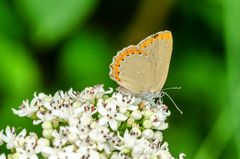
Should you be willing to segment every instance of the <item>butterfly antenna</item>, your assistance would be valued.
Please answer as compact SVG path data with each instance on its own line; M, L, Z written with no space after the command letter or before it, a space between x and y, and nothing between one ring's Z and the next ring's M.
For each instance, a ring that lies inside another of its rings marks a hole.
M170 87L168 88L161 89L164 91L167 90L179 90L183 88L180 87Z
M172 102L178 111L182 114L184 113L181 111L181 110L170 96L171 95L169 95L165 92L163 91L162 93L166 95Z

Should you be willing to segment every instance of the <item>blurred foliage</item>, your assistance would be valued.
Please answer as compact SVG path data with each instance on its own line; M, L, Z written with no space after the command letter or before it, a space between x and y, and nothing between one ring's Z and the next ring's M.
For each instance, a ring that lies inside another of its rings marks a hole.
M172 114L169 120L169 128L164 132L165 138L169 143L170 149L174 154L185 152L190 159L240 158L240 137L238 113L239 112L240 80L240 44L240 23L239 18L240 2L236 0L201 0L196 1L186 0L178 1L174 0L124 1L98 0L71 0L67 1L51 0L27 0L23 1L11 0L1 0L0 5L0 113L0 130L8 125L19 127L26 127L31 131L35 130L29 120L18 118L12 114L11 109L19 106L24 99L31 99L34 92L53 93L58 90L66 90L71 87L77 90L100 83L105 84L106 88L118 86L108 76L109 68L112 58L118 50L131 44L135 44L143 38L161 30L172 30L174 40L174 49L168 79L164 87L182 86L182 90L168 90L168 92L185 114L180 115L168 98L164 98L168 104Z
M28 0L23 1L16 1L16 8L22 15L32 33L31 36L37 43L41 43L45 44L47 43L53 44L60 41L70 33L75 27L79 27L80 24L84 24L84 21L88 15L92 12L97 1L95 0L70 0L66 1L52 0L34 0L36 1Z

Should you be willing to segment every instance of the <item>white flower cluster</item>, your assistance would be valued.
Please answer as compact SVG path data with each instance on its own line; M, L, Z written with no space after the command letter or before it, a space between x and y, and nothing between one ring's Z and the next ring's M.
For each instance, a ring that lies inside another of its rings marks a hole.
M162 131L168 127L166 120L170 113L165 104L158 104L152 107L150 103L140 98L136 98L130 95L124 95L118 92L112 93L112 89L105 91L102 84L96 86L87 88L81 92L76 92L71 89L67 92L59 91L52 96L43 93L35 94L31 102L27 100L22 103L18 110L13 109L14 113L22 117L26 116L33 119L33 125L41 124L42 128L42 137L38 137L36 133L28 133L25 129L17 133L15 128L8 127L0 132L0 145L5 144L6 148L10 150L11 154L1 154L0 159L8 158L13 159L35 159L39 158L62 159L140 159L174 159L169 151L167 142L163 142ZM183 159L184 154L180 154L178 158Z

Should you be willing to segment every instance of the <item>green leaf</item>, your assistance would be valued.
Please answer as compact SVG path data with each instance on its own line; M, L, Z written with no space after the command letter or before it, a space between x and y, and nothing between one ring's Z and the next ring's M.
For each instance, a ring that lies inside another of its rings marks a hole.
M69 0L65 1L61 0L26 0L22 1L16 1L16 5L17 5L21 15L23 14L27 22L30 26L32 33L33 39L38 43L49 44L53 44L60 41L63 38L75 28L79 25L81 26L93 10L96 5L97 0Z

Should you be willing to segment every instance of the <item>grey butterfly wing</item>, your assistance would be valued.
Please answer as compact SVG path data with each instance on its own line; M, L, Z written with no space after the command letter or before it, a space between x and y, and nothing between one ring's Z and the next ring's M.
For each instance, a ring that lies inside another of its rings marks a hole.
M151 68L151 64L152 64L149 60L149 58L144 51L137 46L132 45L127 48L126 48L119 52L117 56L115 57L114 58L113 62L110 66L111 70L110 73L110 77L116 81L119 85L130 92L134 94L140 94L151 91L148 88L150 87L146 85L146 80L148 80L147 76L152 75L153 75L153 71ZM149 77L150 80L153 77Z
M113 58L113 62L110 66L111 70L110 73L110 77L118 83L122 87L126 90L133 93L137 95L141 95L149 93L157 92L161 91L162 88L166 80L169 67L172 49L172 38L170 32L166 31L167 32L161 32L153 35L147 38L141 42L136 46L130 46L124 49L118 53L116 57Z
M172 52L172 48L173 43L172 36L170 31L163 31L152 35L139 43L139 47L143 49L147 54L154 66L152 69L154 69L154 81L150 80L147 82L153 82L153 92L157 92L161 91L166 81L169 69Z

